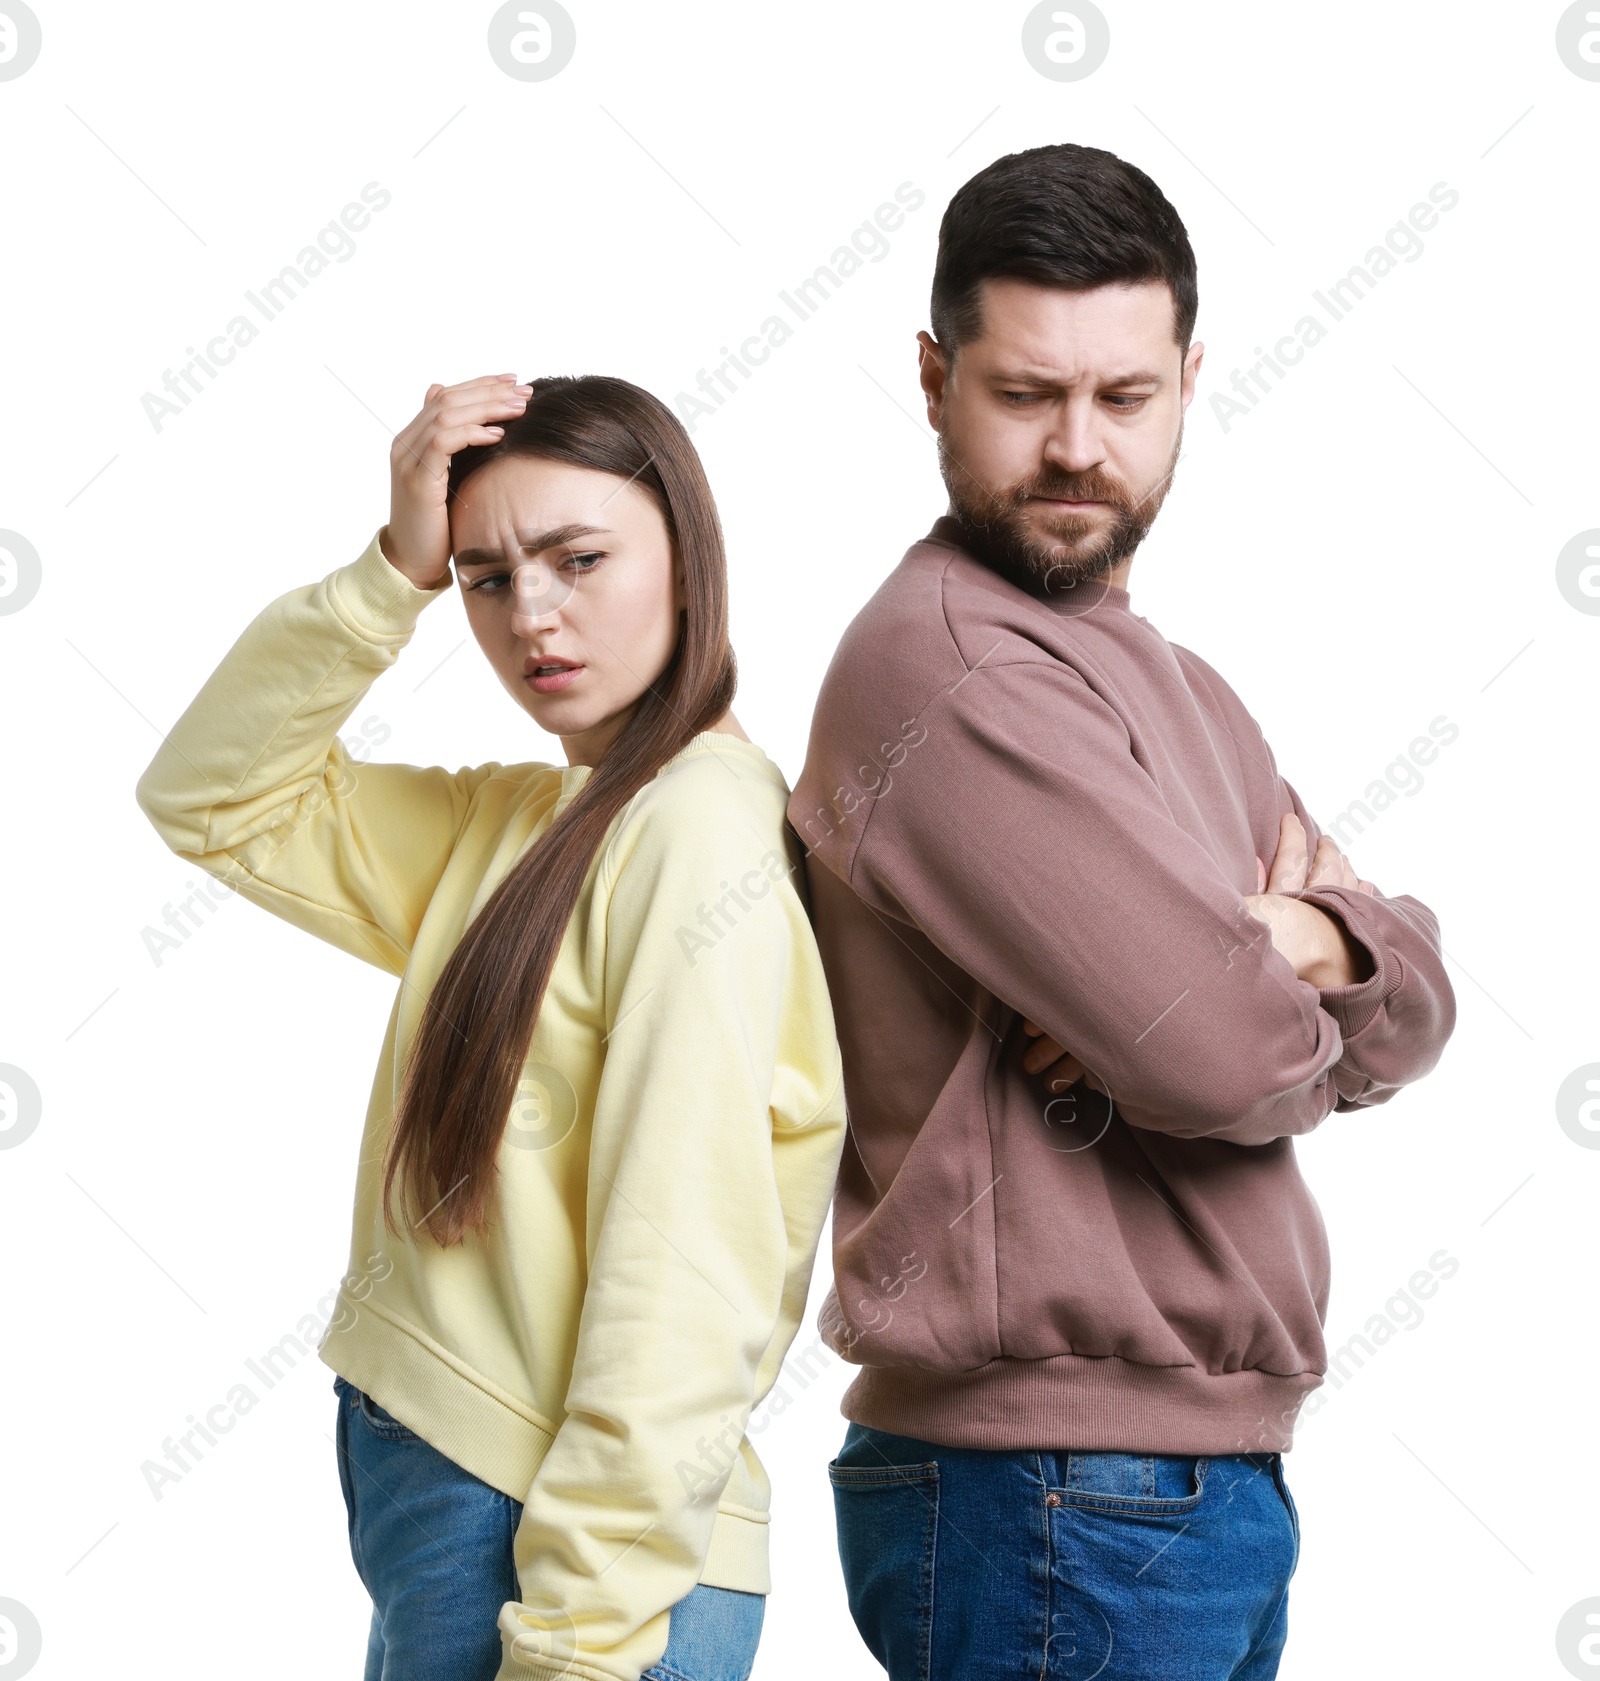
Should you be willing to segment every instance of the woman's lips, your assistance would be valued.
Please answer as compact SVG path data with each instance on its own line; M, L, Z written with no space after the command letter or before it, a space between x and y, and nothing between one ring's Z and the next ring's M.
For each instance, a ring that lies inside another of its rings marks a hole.
M537 666L527 674L526 680L536 692L545 693L557 692L570 685L585 668L580 665L554 667L543 671Z

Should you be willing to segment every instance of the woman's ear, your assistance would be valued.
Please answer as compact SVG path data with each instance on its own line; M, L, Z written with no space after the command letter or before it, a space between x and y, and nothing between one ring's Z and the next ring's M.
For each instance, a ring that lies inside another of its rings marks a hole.
M673 569L675 611L680 614L687 612L687 587L685 567L676 545L673 545Z

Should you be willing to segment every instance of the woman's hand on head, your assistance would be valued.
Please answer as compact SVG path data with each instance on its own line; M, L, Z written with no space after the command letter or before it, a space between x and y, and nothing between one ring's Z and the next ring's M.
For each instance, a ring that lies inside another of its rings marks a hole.
M389 521L380 534L380 548L386 558L418 588L433 588L448 578L451 551L447 493L450 457L465 447L494 443L504 434L500 422L523 413L532 387L516 384L514 374L482 377L452 386L430 385L420 412L396 437L391 447L391 507Z

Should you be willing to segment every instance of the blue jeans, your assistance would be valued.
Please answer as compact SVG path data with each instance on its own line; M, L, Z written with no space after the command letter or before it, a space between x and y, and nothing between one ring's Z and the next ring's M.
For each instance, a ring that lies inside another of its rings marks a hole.
M1208 1457L1052 1450L1004 1452L951 1448L850 1424L839 1457L830 1463L840 1552L851 1612L864 1641L893 1681L1015 1681L1022 1675L1064 1681L1271 1681L1286 1638L1288 1584L1299 1557L1299 1521L1276 1452Z
M492 1681L500 1667L502 1645L496 1619L504 1602L521 1597L513 1556L513 1538L521 1516L522 1504L478 1479L432 1447L341 1376L332 1385L339 1396L336 1444L339 1473L349 1518L350 1546L356 1568L374 1603L363 1681ZM765 1596L701 1583L671 1608L666 1653L644 1674L648 1681L745 1681L751 1672L764 1616Z

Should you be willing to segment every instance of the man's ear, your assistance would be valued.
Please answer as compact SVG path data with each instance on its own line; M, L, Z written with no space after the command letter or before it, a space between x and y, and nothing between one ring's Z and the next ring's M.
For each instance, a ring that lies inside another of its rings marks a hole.
M1187 409L1195 394L1198 374L1203 357L1205 346L1200 342L1194 342L1190 347L1184 358L1181 379L1181 401L1183 408Z
M943 350L926 330L917 333L919 349L919 380L925 395L929 425L938 431L948 371Z

